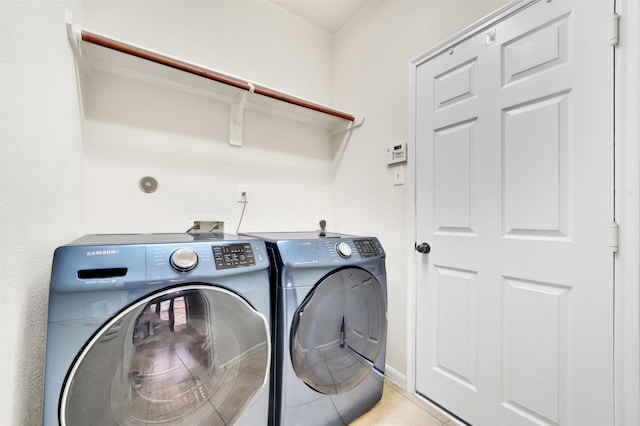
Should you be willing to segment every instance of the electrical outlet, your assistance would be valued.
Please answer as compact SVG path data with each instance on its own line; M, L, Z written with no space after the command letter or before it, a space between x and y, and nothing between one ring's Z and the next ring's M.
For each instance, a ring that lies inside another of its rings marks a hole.
M248 185L240 184L238 186L238 196L237 201L240 202L248 202Z

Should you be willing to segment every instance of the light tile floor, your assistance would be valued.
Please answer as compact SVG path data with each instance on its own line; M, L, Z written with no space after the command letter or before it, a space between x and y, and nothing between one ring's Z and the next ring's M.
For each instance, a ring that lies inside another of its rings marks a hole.
M460 424L435 409L425 402L401 388L400 386L385 378L385 384L382 399L368 412L350 424L352 426L369 426L373 425L388 426L402 425L421 426L452 426Z

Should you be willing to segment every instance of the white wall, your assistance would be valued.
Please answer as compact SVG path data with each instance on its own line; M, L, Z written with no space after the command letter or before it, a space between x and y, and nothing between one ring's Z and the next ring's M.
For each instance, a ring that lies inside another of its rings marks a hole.
M336 35L334 45L333 82L333 102L352 112L363 113L366 117L365 125L354 131L342 156L336 176L334 195L336 211L336 226L353 233L374 234L378 236L386 250L389 294L387 362L391 368L388 373L401 382L406 372L407 323L406 312L407 287L411 278L407 276L408 253L412 251L414 241L406 239L407 199L406 186L393 186L394 167L386 166L386 147L408 141L408 74L410 61L507 2L503 0L493 1L470 0L466 1L372 1Z
M239 148L228 145L229 104L206 97L100 72L91 72L85 88L86 133L85 152L85 232L182 232L190 226L190 218L211 216L226 219L225 232L236 232L243 205L238 203L238 184L249 185L249 200L240 231L293 230L312 230L317 228L317 217L322 216L332 224L332 159L329 130L315 127L253 110L245 111L244 145ZM88 2L86 6L86 28L256 82L324 104L329 99L332 39L329 33L313 26L272 3L261 1L168 2ZM159 190L151 195L138 190L139 179L148 175L159 180Z
M1 199L0 228L0 290L3 296L0 311L0 355L2 394L0 405L0 419L6 425L35 425L41 423L41 403L44 369L44 343L46 336L48 286L52 254L56 247L77 236L82 228L82 147L80 115L73 57L65 32L65 10L73 11L77 20L82 14L82 4L65 1L3 1L0 5L0 97L1 104L0 131L0 181Z

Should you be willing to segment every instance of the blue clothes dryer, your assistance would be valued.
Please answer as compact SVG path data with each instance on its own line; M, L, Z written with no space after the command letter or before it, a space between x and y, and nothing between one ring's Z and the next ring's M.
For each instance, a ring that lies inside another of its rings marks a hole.
M263 241L255 239L213 233L209 234L166 234L88 235L55 250L50 287L43 425L251 425L268 424L269 414L271 346L268 259Z
M375 237L359 237L321 232L323 233L261 233L245 234L265 240L271 261L271 277L275 290L275 315L274 335L275 357L274 366L275 424L280 425L346 425L373 407L382 397L384 378L387 320L387 289L384 250Z

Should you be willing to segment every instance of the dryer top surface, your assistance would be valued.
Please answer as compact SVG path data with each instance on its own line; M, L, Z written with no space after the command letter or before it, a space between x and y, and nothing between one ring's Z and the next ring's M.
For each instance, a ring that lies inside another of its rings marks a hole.
M305 231L303 232L264 232L246 233L240 234L245 236L259 238L271 242L295 240L318 240L342 238L354 238L354 235L316 231Z

